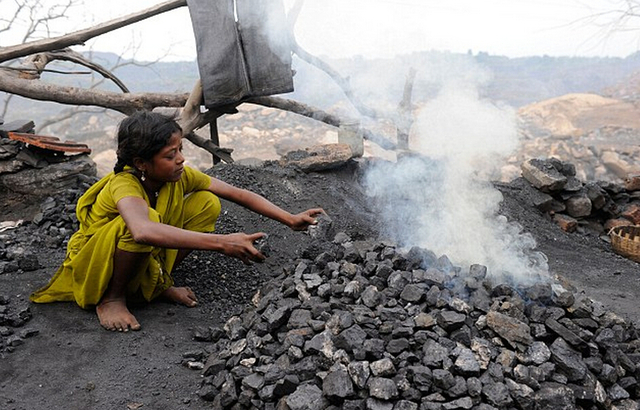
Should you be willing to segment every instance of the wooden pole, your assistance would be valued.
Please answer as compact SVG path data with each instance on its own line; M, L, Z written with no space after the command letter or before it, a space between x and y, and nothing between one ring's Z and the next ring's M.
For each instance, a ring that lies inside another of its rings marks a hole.
M214 120L209 123L210 133L210 139L212 143L219 147L220 145L219 140L219 136L217 124L217 119L212 119ZM214 154L212 156L213 165L215 165L220 162L220 158Z

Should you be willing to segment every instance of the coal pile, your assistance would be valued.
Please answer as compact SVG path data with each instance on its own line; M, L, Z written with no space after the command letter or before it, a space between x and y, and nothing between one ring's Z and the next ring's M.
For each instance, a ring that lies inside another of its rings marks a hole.
M10 223L5 230L0 232L0 275L19 275L43 268L40 259L43 251L65 249L66 244L72 233L78 229L78 223L75 214L75 207L77 200L93 181L88 177L80 181L78 186L63 191L55 197L47 197L41 202L39 209L30 221L5 221ZM0 290L0 358L5 354L13 351L24 343L26 339L38 334L39 330L26 326L32 317L30 303L25 295L20 298L11 297Z
M95 180L87 177L85 182L81 182L77 187L61 191L57 196L44 198L40 204L39 209L31 219L27 221L22 220L12 221L12 228L0 233L0 274L33 271L40 268L36 249L66 249L66 243L70 237L78 228L78 223L75 211L77 200Z
M4 294L0 289L0 360L7 353L14 351L17 347L23 344L24 340L37 334L37 330L23 328L32 317L28 300L12 298ZM0 233L0 274L17 274L38 269L40 266L37 255L16 244L11 238L16 236Z
M25 340L38 334L40 332L36 329L24 328L24 325L32 318L32 314L29 308L28 302L24 303L20 301L14 301L4 296L0 296L0 359L4 358L5 354L13 352L19 346L23 344Z
M637 328L595 301L550 278L540 278L529 285L493 283L484 266L472 265L467 270L453 265L448 258L417 247L404 251L387 242L355 241L341 231L321 249L317 247L287 265L282 274L266 284L240 314L231 317L222 328L202 329L195 337L212 343L207 355L185 354L185 364L204 370L199 395L218 409L421 409L428 410L461 409L637 409L640 396L640 342Z

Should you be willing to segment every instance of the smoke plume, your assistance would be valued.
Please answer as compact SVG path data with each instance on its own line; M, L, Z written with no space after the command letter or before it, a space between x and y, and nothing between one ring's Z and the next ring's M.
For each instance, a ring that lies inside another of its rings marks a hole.
M532 236L522 231L521 227L498 214L502 194L489 182L498 174L501 160L518 146L515 110L479 98L478 88L481 76L465 75L446 81L437 96L422 107L412 128L410 138L410 152L398 155L396 163L380 161L369 169L365 177L365 185L378 206L389 237L405 247L418 246L446 256L461 268L476 263L485 265L494 278L511 278L521 282L544 275L548 270L546 256L535 251L536 243Z

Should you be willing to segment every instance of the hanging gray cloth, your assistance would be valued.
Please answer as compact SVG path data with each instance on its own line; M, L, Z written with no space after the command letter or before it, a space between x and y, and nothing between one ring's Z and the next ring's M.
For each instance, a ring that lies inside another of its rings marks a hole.
M187 0L188 7L196 40L198 66L204 95L204 104L207 108L236 103L247 97L272 95L294 91L291 64L291 49L287 32L287 23L282 0Z

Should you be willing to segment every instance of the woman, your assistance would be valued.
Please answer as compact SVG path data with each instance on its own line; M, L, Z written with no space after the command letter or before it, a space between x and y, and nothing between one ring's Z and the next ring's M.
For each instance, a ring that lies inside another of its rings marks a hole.
M76 211L81 228L69 239L66 258L47 286L30 295L33 302L75 301L82 308L95 307L101 325L106 329L116 331L140 330L140 324L127 308L127 301L138 299L149 301L161 297L192 307L196 305L196 297L190 288L175 286L170 272L194 249L216 251L239 259L246 263L263 261L265 257L252 244L265 233L237 233L222 235L212 233L221 208L219 197L230 200L255 212L280 222L295 230L303 230L317 222L315 217L324 212L319 207L296 214L287 212L256 193L235 187L184 165L182 150L182 130L174 120L157 113L140 111L124 119L118 129L117 162L113 171L95 184L79 199Z

